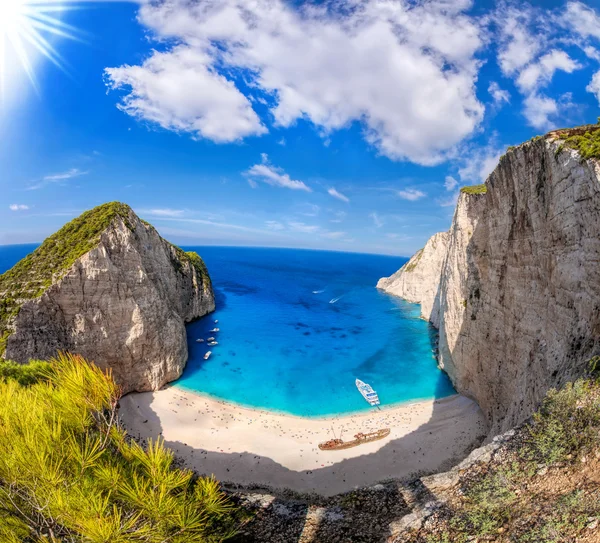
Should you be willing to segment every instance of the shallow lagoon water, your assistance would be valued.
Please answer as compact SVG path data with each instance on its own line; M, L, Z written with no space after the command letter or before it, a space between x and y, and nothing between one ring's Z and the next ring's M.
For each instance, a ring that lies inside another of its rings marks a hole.
M455 392L447 376L437 368L433 352L437 333L427 322L419 318L419 307L378 291L374 286L379 278L394 273L407 259L363 254L283 249L220 247L186 247L197 252L204 258L212 278L217 300L217 311L188 325L189 360L183 375L175 384L180 387L244 405L304 416L325 416L371 409L358 392L354 384L356 377L371 384L379 394L382 404L388 405L447 396ZM36 245L0 246L0 272L5 271L34 249ZM216 336L219 345L212 347L194 340ZM209 348L213 353L207 362L203 357ZM221 330L216 334L208 331L216 326Z
M375 387L384 405L442 397L455 393L446 374L438 369L433 353L437 332L419 316L419 307L378 291L375 287L377 280L396 271L407 259L363 254L283 249L204 247L188 247L202 255L209 268L216 294L217 312L188 325L189 362L181 379L177 382L179 386L245 405L279 411L301 416L323 416L371 409L355 388L355 379L359 378ZM212 347L194 340L216 336L219 345ZM207 362L203 358L208 349L213 353ZM208 331L216 326L221 330L213 335Z

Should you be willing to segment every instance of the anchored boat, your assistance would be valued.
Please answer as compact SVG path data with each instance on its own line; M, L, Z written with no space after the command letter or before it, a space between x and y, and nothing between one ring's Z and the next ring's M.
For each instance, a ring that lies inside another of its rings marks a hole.
M386 428L368 433L357 433L354 440L345 442L340 439L334 439L318 444L319 449L324 450L342 450L385 438L390 434L390 428Z
M355 383L360 393L371 406L376 406L380 405L380 401L376 392L369 384L365 383L359 379L356 379Z

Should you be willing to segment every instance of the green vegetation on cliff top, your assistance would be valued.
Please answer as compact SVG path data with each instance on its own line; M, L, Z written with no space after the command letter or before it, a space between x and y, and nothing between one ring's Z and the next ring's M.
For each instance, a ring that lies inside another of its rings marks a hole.
M559 137L565 140L564 145L578 151L583 159L589 159L591 158L600 159L600 126L592 127L583 133L578 133L574 130L559 131Z
M145 449L129 438L120 425L117 413L120 390L110 377L78 356L64 355L43 365L12 367L0 362L0 540L4 543L44 542L99 543L219 543L236 531L240 514L213 478L196 478L193 473L173 466L174 454L164 447L163 441L149 442Z
M468 194L472 195L477 194L486 194L487 190L487 185L485 184L481 184L479 185L473 185L465 186L460 189L460 192L464 194Z
M87 211L71 221L45 240L37 249L19 262L12 268L0 276L0 356L4 352L10 331L8 325L17 314L23 302L41 296L48 287L74 264L76 260L85 254L97 245L101 235L109 226L116 217L120 217L128 228L132 229L131 219L133 212L128 205L118 202L110 202ZM186 253L178 247L173 246L180 261L189 263L194 266L205 285L211 283L207 269L199 255L193 252ZM180 263L173 259L173 264L177 270L181 268ZM141 221L148 226L152 226L145 221Z

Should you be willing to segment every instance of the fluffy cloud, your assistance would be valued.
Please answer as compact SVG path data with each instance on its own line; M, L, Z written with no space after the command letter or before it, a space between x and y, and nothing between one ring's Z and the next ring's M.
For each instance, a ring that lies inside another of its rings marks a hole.
M489 174L494 170L498 163L500 158L505 151L507 147L496 145L493 141L484 147L474 149L467 154L464 161L464 165L458 171L461 181L467 183L476 184L485 182Z
M333 197L347 203L350 201L348 197L338 191L334 188L330 188L327 192Z
M568 2L564 15L559 19L563 27L569 30L574 31L584 38L592 37L600 39L600 16L592 9L581 2Z
M553 50L542 56L538 62L531 64L520 73L517 80L517 84L521 91L525 93L533 92L541 86L548 84L552 79L556 71L561 70L571 74L575 70L581 68L580 64L570 58L568 54L560 50Z
M510 94L507 90L501 89L497 82L494 81L489 84L488 91L494 100L495 104L501 104L505 102L508 103L510 102Z
M536 94L531 94L524 99L524 114L530 125L541 130L549 129L552 125L551 118L552 117L558 114L559 110L556 100L545 96L540 96Z
M15 211L21 211L28 210L29 208L29 206L24 204L11 204L9 207L10 210Z
M241 78L256 102L267 104L276 126L288 127L304 118L318 127L324 135L358 121L363 124L365 139L386 156L430 165L442 161L456 145L475 131L485 110L474 94L479 62L475 56L482 45L480 24L463 13L472 6L471 0L418 2L381 0L311 3L298 7L282 0L221 0L166 0L143 3L138 20L155 32L157 39L176 40L179 45L165 52L155 52L141 65L106 69L109 87L129 89L120 107L129 114L173 130L184 131L222 143L266 131L248 99L235 86Z
M594 74L590 83L586 88L587 91L595 95L600 105L600 70Z
M260 181L270 185L297 190L312 192L311 188L307 186L304 182L296 180L292 180L289 175L285 173L282 169L274 166L270 163L267 155L263 153L261 156L261 163L253 166L243 173L248 178L249 182L254 189L257 186L256 181Z
M166 129L189 133L221 143L235 141L247 136L264 134L266 130L248 100L233 83L217 72L212 65L213 58L203 50L184 46L179 46L166 53L156 51L140 66L126 66L105 69L107 85L112 89L126 89L128 92L118 107L133 117L155 123Z
M403 189L405 190L400 190L396 192L397 196L405 200L411 201L415 201L420 199L426 196L424 192L414 189Z
M596 31L600 34L600 29L597 25L598 15L580 2L567 2L566 9L546 10L527 4L520 6L504 3L497 9L494 19L498 29L498 63L504 75L513 78L517 87L523 96L523 113L529 124L538 130L547 130L554 126L566 108L573 105L564 96L557 100L544 94L543 89L550 84L557 70L569 73L582 68L581 64L571 58L561 47L568 45L575 45L581 48L589 58L594 58L596 50L585 42L587 38L595 36Z

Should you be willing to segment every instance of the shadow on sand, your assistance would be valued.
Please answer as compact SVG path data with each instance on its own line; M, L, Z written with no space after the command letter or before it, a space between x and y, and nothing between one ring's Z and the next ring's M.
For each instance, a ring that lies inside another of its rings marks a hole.
M184 465L199 474L213 475L225 483L256 482L254 491L246 488L245 494L254 492L258 497L272 491L271 501L264 503L251 531L237 541L286 542L326 542L334 540L332 532L352 534L352 538L339 541L384 541L390 534L389 519L399 518L408 511L408 504L416 500L416 496L407 495L407 487L393 482L385 484L381 490L373 486L381 480L381 466L385 465L392 478L407 480L411 477L431 473L449 468L467 455L486 433L485 423L477 404L459 395L436 400L429 421L406 435L389 442L375 452L343 460L329 466L317 465L312 470L294 471L267 457L247 452L227 452L229 447L226 434L217 452L194 447L184 442L165 440L165 444L184 460ZM143 439L163 435L162 422L152 409L153 393L140 393L123 398L123 402L127 407L127 420L135 424L131 427L144 428L143 434L132 437ZM270 523L260 524L260 519L274 516L282 517L282 527L272 538L265 533ZM365 493L382 492L381 497L361 502L360 495ZM455 417L457 401L461 412L472 416ZM315 436L312 446L316 446L322 436ZM356 512L362 521L356 523Z

